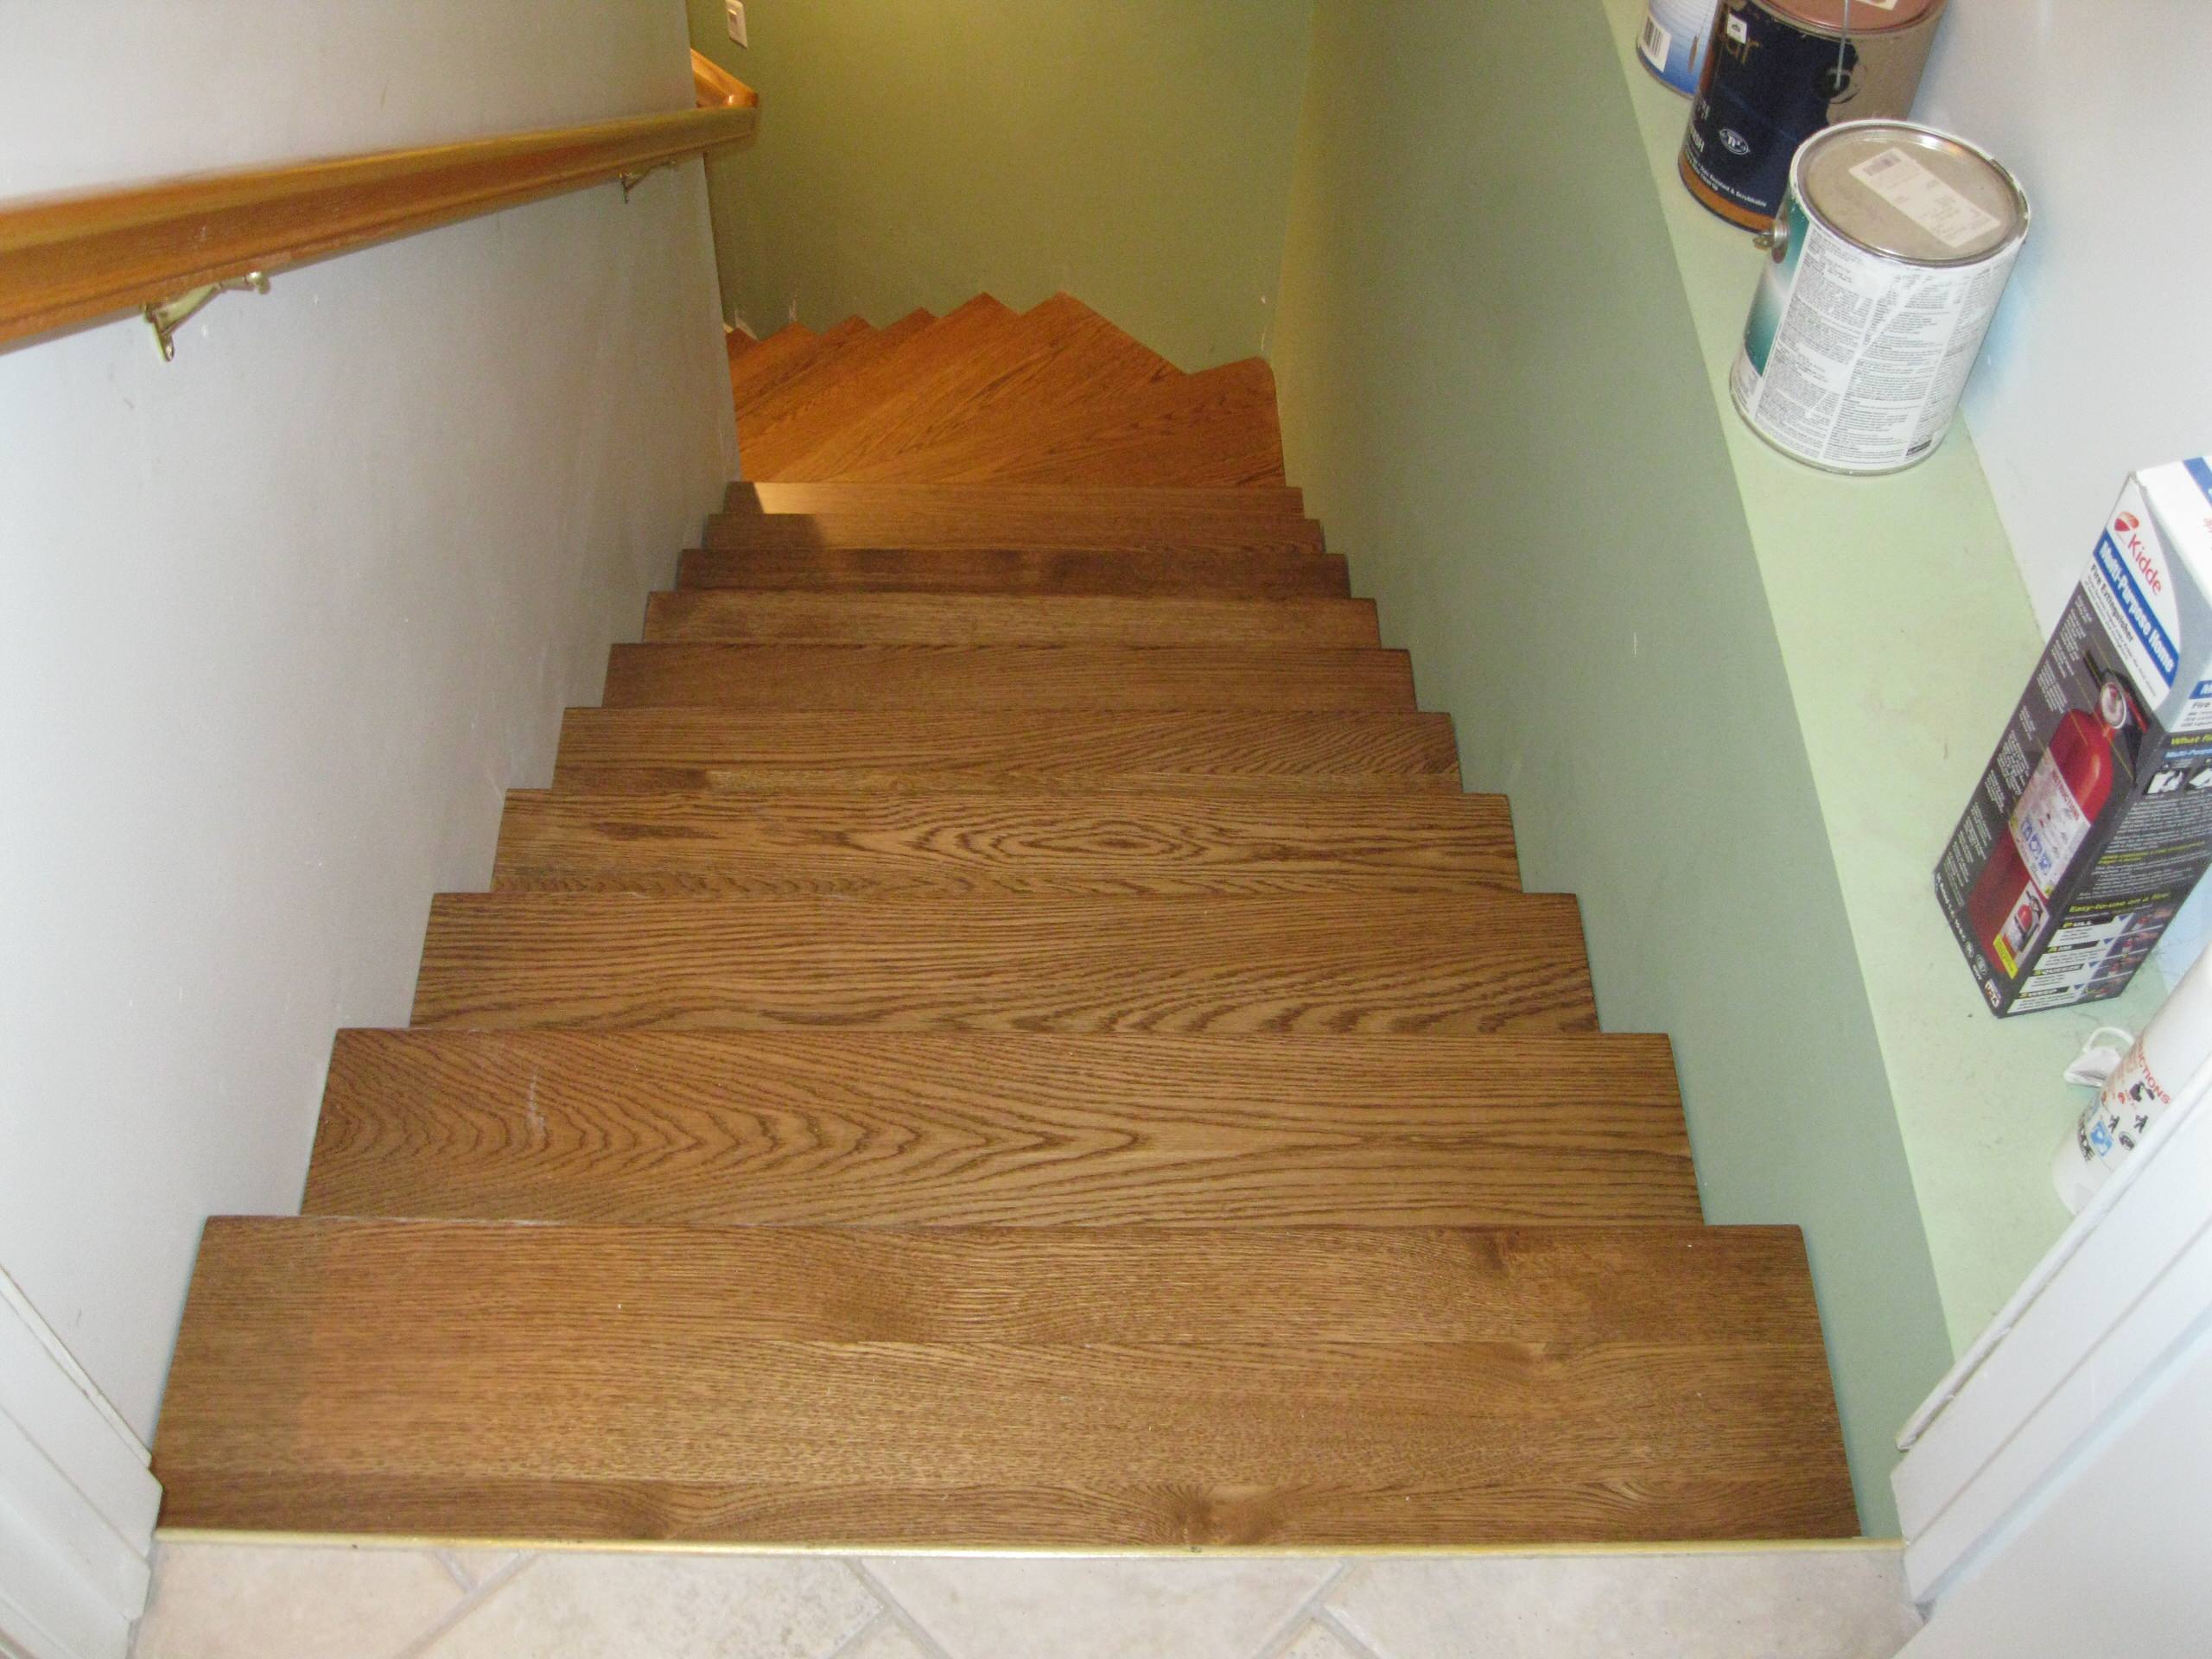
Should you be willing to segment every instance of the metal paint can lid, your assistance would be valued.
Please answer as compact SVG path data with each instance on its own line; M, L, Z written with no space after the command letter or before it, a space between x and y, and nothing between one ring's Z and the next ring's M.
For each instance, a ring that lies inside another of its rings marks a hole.
M1768 10L1807 31L1834 36L1871 36L1900 31L1931 20L1945 8L1946 0L1758 0Z
M2031 216L2027 197L2014 176L1985 151L1954 136L1909 122L1874 119L1827 128L1802 144L1791 166L1791 184L1797 199L1817 221L1863 250L1915 265L1942 266L1977 264L2025 237Z

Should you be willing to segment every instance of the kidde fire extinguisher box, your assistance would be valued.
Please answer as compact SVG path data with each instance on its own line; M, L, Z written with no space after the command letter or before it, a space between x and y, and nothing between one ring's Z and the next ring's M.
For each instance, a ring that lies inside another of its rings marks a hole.
M2136 474L2123 493L1936 871L1936 893L1989 1006L2000 1015L2101 1000L2123 991L2212 859L2212 465L2198 459Z

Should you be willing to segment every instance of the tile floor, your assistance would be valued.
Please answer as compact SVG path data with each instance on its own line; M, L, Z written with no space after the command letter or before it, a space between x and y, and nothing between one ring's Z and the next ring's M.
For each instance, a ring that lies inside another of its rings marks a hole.
M861 1558L382 1549L177 1541L159 1548L154 1599L137 1635L134 1659L1890 1659L1916 1629L1895 1548L1484 1556L1420 1560Z

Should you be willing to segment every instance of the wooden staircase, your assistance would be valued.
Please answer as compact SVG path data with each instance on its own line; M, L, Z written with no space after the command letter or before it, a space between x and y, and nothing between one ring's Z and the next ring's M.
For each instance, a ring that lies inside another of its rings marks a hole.
M1287 486L1264 364L1183 374L1065 296L1020 315L985 297L946 315L734 340L730 368L747 473L632 645L613 650L602 708L569 711L552 786L510 797L491 892L435 901L410 1029L340 1033L301 1216L208 1224L156 1446L172 1529L847 1548L1406 1547L1844 1535L1857 1527L1802 1246L1794 1229L1704 1227L1666 1039L1599 1033L1574 900L1522 891L1505 803L1461 792L1449 721L1416 710L1411 672Z

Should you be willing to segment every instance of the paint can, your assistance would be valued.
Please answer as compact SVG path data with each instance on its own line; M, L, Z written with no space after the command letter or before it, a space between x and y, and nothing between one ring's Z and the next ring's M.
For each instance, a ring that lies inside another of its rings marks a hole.
M1663 84L1687 96L1695 94L1703 67L1707 42L1713 27L1720 0L1648 0L1644 23L1638 35L1637 51L1647 69Z
M2030 226L2030 205L2016 179L1989 154L1958 137L1904 121L1868 121L1833 126L1797 151L1776 228L1759 240L1770 251L1730 381L1736 407L1756 432L1785 454L1829 471L1850 474L1893 473L1926 458L1945 435Z
M1764 231L1772 223L1789 180L1791 162L1800 144L1827 126L1860 119L1901 119L1908 116L1947 0L1720 0L1678 167L1692 194L1715 213L1744 228Z

